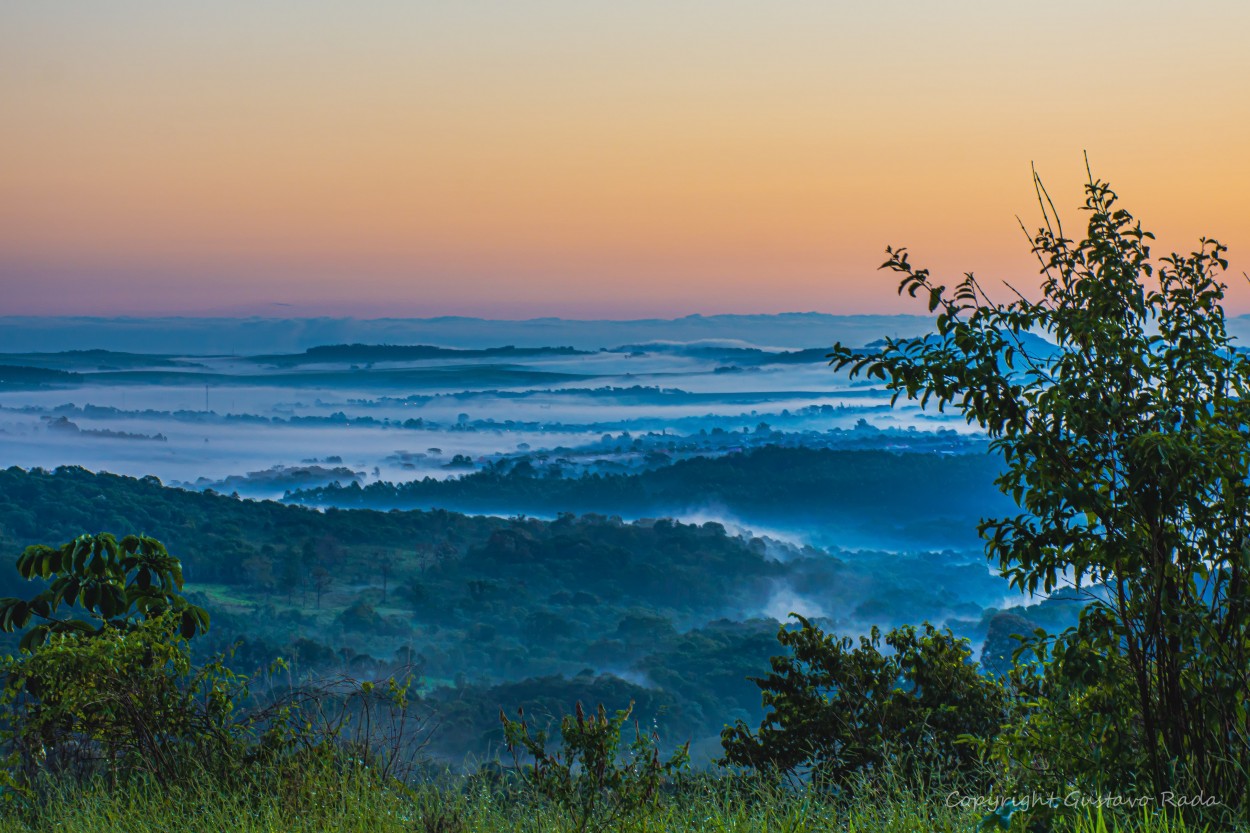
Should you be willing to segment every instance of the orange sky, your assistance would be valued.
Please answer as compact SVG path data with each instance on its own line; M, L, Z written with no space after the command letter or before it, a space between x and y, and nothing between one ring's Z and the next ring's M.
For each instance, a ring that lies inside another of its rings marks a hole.
M111 314L196 313L623 317L798 310L834 312L922 311L895 299L892 278L875 272L886 243L909 246L923 265L1027 282L1035 271L1014 216L1037 221L1028 169L1035 162L1074 228L1084 174L1082 150L1165 247L1191 247L1204 232L1232 246L1230 312L1250 312L1250 292L1240 274L1250 263L1250 3L1238 2L922 2L571 2L271 2L73 4L50 0L0 6L0 314Z

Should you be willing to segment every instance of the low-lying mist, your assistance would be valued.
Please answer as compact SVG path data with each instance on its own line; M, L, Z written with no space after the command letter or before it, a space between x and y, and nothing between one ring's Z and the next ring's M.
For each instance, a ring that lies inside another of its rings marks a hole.
M839 339L861 344L925 324L924 319L732 316L667 322L227 322L218 332L198 324L89 322L63 345L100 347L82 334L111 332L110 352L0 355L0 544L11 554L30 543L61 543L84 531L140 532L162 539L185 563L188 588L215 616L209 648L230 647L241 668L287 656L299 672L379 673L405 663L419 670L421 698L446 721L439 749L455 757L495 736L500 703L558 711L573 700L638 705L638 715L710 744L725 721L760 717L759 691L746 678L767 672L778 629L795 612L849 637L924 620L946 624L997 656L1011 628L1068 621L1077 605L1026 606L986 564L975 524L1012 506L992 485L999 466L981 435L960 421L904 403L892 408L886 390L830 371L821 345ZM22 593L9 576L0 576L0 594Z

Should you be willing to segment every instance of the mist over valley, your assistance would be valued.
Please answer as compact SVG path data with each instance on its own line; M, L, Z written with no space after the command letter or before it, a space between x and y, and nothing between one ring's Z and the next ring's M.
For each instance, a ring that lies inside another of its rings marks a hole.
M8 553L85 530L154 534L185 562L188 585L216 614L210 645L221 649L244 637L235 660L244 665L270 655L291 656L304 674L339 668L381 672L402 661L418 667L427 704L441 719L440 755L489 754L497 738L497 704L521 702L555 715L567 699L627 699L711 752L726 721L760 717L758 689L747 679L767 666L779 625L797 612L847 636L924 620L946 625L996 656L1010 649L1009 630L1070 621L1078 603L1020 596L988 567L975 529L979 519L1011 511L992 481L1000 468L979 432L960 421L901 401L892 407L886 390L830 370L820 336L867 346L887 335L922 329L925 319L853 316L721 316L661 322L482 321L370 322L225 322L219 333L202 321L25 321L70 350L0 354L0 454L8 467L0 499L0 540ZM400 334L429 335L428 342L308 342L323 335ZM228 353L205 350L213 332L248 346Z

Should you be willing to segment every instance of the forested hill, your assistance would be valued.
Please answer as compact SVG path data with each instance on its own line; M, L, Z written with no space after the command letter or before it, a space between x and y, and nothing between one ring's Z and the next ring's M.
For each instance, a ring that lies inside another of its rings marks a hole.
M628 524L597 516L551 521L464 515L446 511L315 510L267 501L252 501L165 487L155 478L136 479L66 467L53 472L12 468L0 472L0 547L8 560L30 543L60 544L84 532L140 533L161 539L183 562L190 590L210 584L234 587L234 598L319 593L318 609L349 605L365 587L393 587L419 578L429 600L418 607L450 613L462 593L481 610L483 599L511 582L525 589L516 602L561 592L592 594L613 606L639 605L709 617L729 607L758 607L762 584L783 577L796 566L767 557L764 545L731 536L718 524L690 525L664 521ZM0 567L0 595L21 595L17 573ZM793 555L829 560L823 552L794 548Z
M165 487L154 477L138 479L65 466L53 472L15 468L0 471L0 545L8 559L29 543L61 543L85 532L139 533L159 538L183 561L189 581L259 586L300 583L297 572L323 565L341 571L340 580L363 581L374 577L383 557L390 559L393 576L415 571L428 573L433 562L470 580L479 571L490 579L523 567L530 584L562 585L557 573L565 567L595 568L595 576L578 580L580 584L621 588L615 592L649 602L658 601L651 591L662 594L667 582L647 583L648 560L672 574L692 570L705 575L687 577L704 591L701 602L711 607L724 604L728 572L736 580L773 571L762 554L717 526L695 527L670 523L624 524L597 517L562 523L466 515L440 510L399 512L316 510L268 501L255 501ZM288 581L280 575L291 559L297 562ZM0 568L0 589L11 580L8 571ZM633 577L613 575L628 567Z
M589 473L574 479L547 475L525 459L511 460L459 478L440 480L429 478L402 484L336 485L293 493L291 501L313 505L386 509L442 507L458 511L555 515L562 512L594 512L634 517L699 515L726 516L749 524L798 526L841 532L843 546L967 546L976 544L975 525L981 517L1011 511L1011 505L992 484L1001 464L995 457L980 453L949 455L768 446L715 458L696 457L635 474Z
M490 358L519 359L540 356L563 356L584 355L588 352L570 347L522 347L508 346L476 349L443 347L428 345L410 345L338 344L312 347L299 354L285 354L254 356L250 361L277 366L291 366L314 363L377 362L407 362L436 359L467 359Z
M746 678L766 671L777 625L792 609L826 617L847 632L919 618L960 617L979 641L995 611L983 606L1002 597L1005 587L974 553L841 554L730 535L718 523L628 522L592 515L544 521L521 517L473 517L446 511L319 510L163 487L155 478L136 479L66 467L53 471L0 470L0 551L8 563L29 543L60 544L84 532L145 533L161 539L184 564L188 591L214 618L202 647L216 651L244 639L234 659L246 669L286 656L302 670L384 670L401 657L418 663L427 704L440 718L439 747L451 755L488 751L481 744L497 741L499 705L567 710L577 698L622 707L634 699L645 721L660 715L676 736L714 738L730 716L758 716L759 692ZM868 479L937 477L932 470L909 468L906 457L886 455ZM0 596L29 597L32 587L0 563ZM950 505L942 490L956 487L949 479L898 488L904 497L932 489L935 505ZM949 473L974 463L951 457ZM702 471L702 462L679 470Z

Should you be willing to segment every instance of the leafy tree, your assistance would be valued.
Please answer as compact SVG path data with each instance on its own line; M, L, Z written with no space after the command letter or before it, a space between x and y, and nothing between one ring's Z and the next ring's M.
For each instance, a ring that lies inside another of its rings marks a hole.
M980 663L983 669L991 673L1002 675L1009 673L1014 663L1016 649L1036 631L1036 626L1028 619L1009 610L996 612L989 620L986 637L981 650Z
M53 634L80 634L99 635L111 630L132 630L140 621L172 614L177 617L182 636L188 639L209 628L208 612L188 602L181 594L183 583L181 564L159 541L145 536L128 535L119 542L109 533L82 535L56 549L43 545L29 546L16 561L17 570L24 579L41 579L51 583L28 601L13 597L0 598L0 630L11 632L25 627L33 620L39 622L22 637L20 648L35 649ZM75 618L61 607L79 610L86 618Z
M1038 697L997 752L1021 777L1043 772L1060 785L1109 779L1157 797L1166 791L1192 787L1244 808L1250 782L1250 478L1250 358L1235 349L1226 330L1219 273L1227 267L1225 246L1204 238L1193 253L1153 260L1148 242L1154 237L1121 207L1111 187L1090 175L1086 188L1087 231L1079 242L1066 236L1043 186L1034 176L1045 225L1031 238L1042 276L1038 301L1016 292L1006 301L993 301L971 273L950 288L910 262L906 249L889 249L884 268L903 275L898 291L925 298L937 330L923 339L888 339L880 351L866 353L836 344L830 364L881 379L895 396L953 408L988 434L1005 467L995 483L1022 511L1014 516L984 520L979 527L989 557L1016 588L1032 593L1074 584L1089 600L1078 625L1032 648L1045 664L1017 674L1019 684ZM1069 726L1103 727L1066 747L1052 748L1041 735L1065 723Z
M273 554L261 553L243 560L240 566L248 584L253 586L266 593L272 591L275 582L274 565L275 558Z
M430 594L425 584L418 578L411 578L397 587L395 594L407 605L411 612L419 615L425 610L430 599Z
M409 755L416 717L409 711L407 680L356 681L345 677L319 687L279 687L269 678L265 700L253 696L249 678L229 670L222 655L199 667L192 664L188 640L208 629L208 613L184 599L181 564L160 542L145 536L82 535L58 549L32 545L18 558L16 567L25 579L43 579L48 585L30 600L0 599L0 624L7 632L34 624L23 637L21 655L0 658L0 798L28 797L40 774L86 779L104 774L114 781L137 776L166 785L208 773L228 780L242 773L292 777L291 769L320 761L368 768L385 778ZM270 672L286 668L278 659Z
M798 628L781 627L777 639L790 653L771 658L772 674L754 680L761 690L767 714L755 733L741 720L721 733L725 755L721 763L790 775L809 776L826 785L845 788L858 776L889 766L919 777L972 769L978 761L974 748L960 740L969 735L983 739L997 731L1005 704L1002 686L971 664L967 642L926 624L921 632L910 625L890 631L883 639L892 652L881 651L882 635L876 627L856 645L851 638L828 635L797 614Z
M312 568L310 576L310 582L314 590L316 598L316 609L320 611L323 596L334 582L334 574L324 566L318 565Z
M282 554L280 564L280 581L286 592L288 604L292 602L294 590L298 586L302 586L304 577L299 555L293 550L288 549Z
M382 619L373 606L363 599L359 598L338 615L337 621L344 629L366 632L376 632L382 628Z
M107 533L81 536L56 549L42 545L28 547L15 563L22 578L44 580L46 587L30 599L0 598L0 629L10 632L37 622L21 638L22 657L3 659L6 686L0 696L0 735L8 749L6 782L21 787L40 768L80 770L100 750L112 766L145 771L160 779L172 769L171 750L230 711L219 696L210 697L198 708L192 686L183 685L191 671L186 641L209 628L208 614L182 597L183 577L180 562L157 540L142 536L115 537ZM217 665L219 683L233 678Z
M387 594L389 581L394 575L399 562L393 552L379 550L374 557L373 565L382 581L382 595L380 604L385 606L387 602Z

